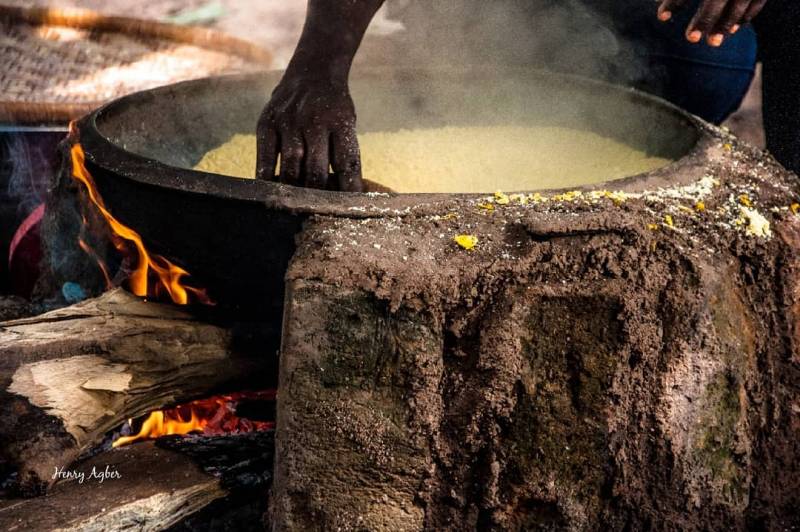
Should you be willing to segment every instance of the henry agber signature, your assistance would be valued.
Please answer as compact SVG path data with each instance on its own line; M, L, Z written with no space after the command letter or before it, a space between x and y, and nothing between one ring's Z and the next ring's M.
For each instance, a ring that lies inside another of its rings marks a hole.
M77 481L79 485L87 481L94 481L101 484L107 480L122 479L121 473L112 467L107 465L104 469L99 469L95 466L88 472L75 469L70 470L63 468L55 467L52 479L57 480Z

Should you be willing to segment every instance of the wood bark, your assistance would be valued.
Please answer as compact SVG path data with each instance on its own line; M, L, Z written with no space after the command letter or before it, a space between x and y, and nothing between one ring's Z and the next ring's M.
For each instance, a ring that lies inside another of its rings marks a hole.
M202 471L188 458L180 454L156 447L153 442L147 442L104 453L66 468L61 472L64 479L55 485L46 497L0 501L0 530L21 532L68 531L97 532L109 530L142 532L164 530L197 512L210 503L226 496L227 492L215 477Z
M267 344L241 341L235 329L204 323L185 311L171 306L145 302L121 290L113 290L93 300L31 318L0 323L0 452L5 465L18 468L20 489L26 493L35 493L51 483L55 468L67 466L81 454L97 445L127 419L143 415L149 411L210 394L221 389L241 389L251 384L265 385L270 364Z

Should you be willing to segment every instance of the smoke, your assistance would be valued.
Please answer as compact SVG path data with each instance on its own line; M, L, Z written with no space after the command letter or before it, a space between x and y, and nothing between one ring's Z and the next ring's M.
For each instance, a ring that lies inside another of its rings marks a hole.
M0 291L8 291L17 295L27 296L36 278L38 253L34 245L36 238L36 229L28 224L24 239L14 246L15 255L10 272L6 266L10 264L12 239L25 218L44 202L57 159L55 148L58 133L44 133L31 128L8 126L0 126L0 259L3 263L0 267Z
M54 172L56 156L51 142L38 144L25 139L24 136L11 134L3 138L4 144L4 152L7 158L6 163L8 170L8 184L5 194L17 204L17 217L21 220L31 212L40 204L44 202L50 180Z
M79 237L83 239L104 258L113 254L104 247L107 237L89 232L91 228L102 225L95 223L85 227L77 194L71 191L71 180L68 172L60 172L62 160L57 146L66 134L66 130L58 127L44 128L18 126L8 131L0 131L0 179L3 187L0 191L0 200L14 207L14 213L5 213L1 235L5 247L18 226L36 207L46 202L47 208L40 232L44 257L31 299L44 303L46 308L61 306L70 300L79 299L86 293L97 294L105 289L104 279L94 257L88 255L79 245ZM115 271L118 265L107 260L108 267ZM95 222L89 214L89 222ZM50 194L52 188L56 193Z
M403 21L406 31L401 37L400 60L406 66L461 65L529 66L627 84L640 77L644 66L633 45L620 36L614 20L619 10L608 1L566 0L464 0L453 1L390 0L387 7L387 16ZM651 8L655 18L655 4L647 0L641 0L646 8Z

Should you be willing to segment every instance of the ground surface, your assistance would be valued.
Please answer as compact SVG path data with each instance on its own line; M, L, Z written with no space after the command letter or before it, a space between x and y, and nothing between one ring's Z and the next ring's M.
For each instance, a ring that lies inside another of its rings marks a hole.
M270 49L275 54L277 67L282 67L289 59L302 26L307 0L220 0L216 3L223 7L223 14L211 26L239 37L257 43ZM6 0L6 4L24 6L36 5L95 9L103 13L159 19L208 4L207 0L155 0L147 2L132 2L128 0L14 0ZM730 118L726 125L741 138L759 147L765 146L761 122L761 77L757 77L740 111ZM360 61L370 64L380 64L402 59L400 50L393 50L398 38L391 35L398 26L380 14L370 29L370 36L362 49Z

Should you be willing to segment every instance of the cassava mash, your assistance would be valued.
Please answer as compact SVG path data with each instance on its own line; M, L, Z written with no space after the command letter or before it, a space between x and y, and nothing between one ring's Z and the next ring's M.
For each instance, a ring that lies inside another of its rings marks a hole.
M359 135L364 179L399 193L488 193L496 190L515 191L554 189L589 185L650 171L668 164L669 160L651 156L630 146L591 132L559 127L449 127L389 132L369 132ZM256 164L256 137L252 135L235 135L230 141L206 154L194 169L241 178L253 178Z

